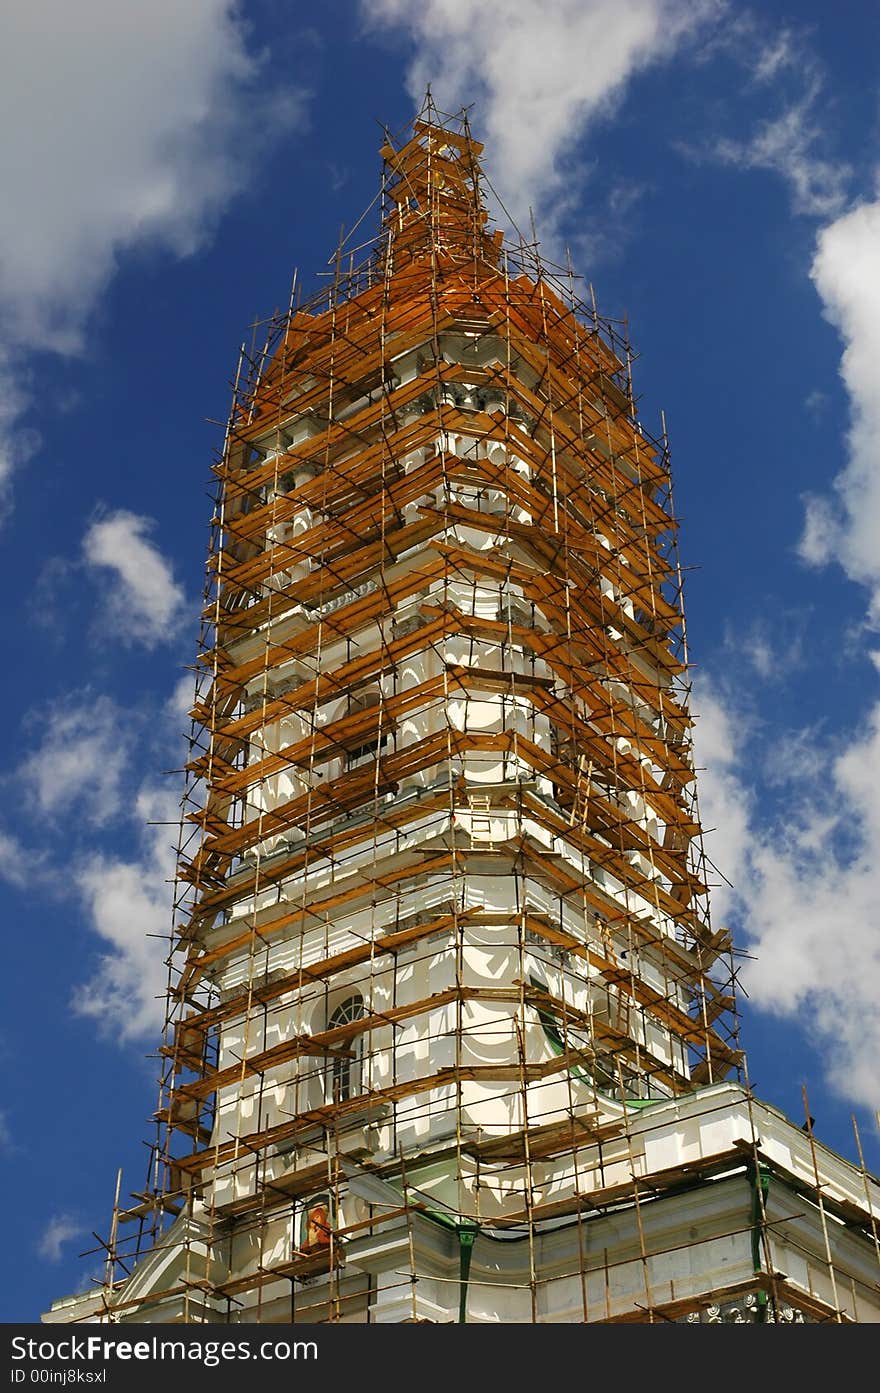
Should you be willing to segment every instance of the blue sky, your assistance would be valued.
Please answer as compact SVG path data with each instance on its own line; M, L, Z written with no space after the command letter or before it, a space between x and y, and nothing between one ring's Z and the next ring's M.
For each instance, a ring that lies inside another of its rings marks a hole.
M870 1167L880 1171L880 689L880 63L875 4L655 0L471 0L337 0L308 10L287 0L131 0L123 7L106 0L7 0L0 86L0 447L5 614L0 882L6 960L0 1021L0 1161L7 1188L0 1320L29 1320L100 1270L93 1230L106 1234L118 1165L125 1195L145 1183L156 1074L175 821L211 503L211 475L238 351L253 321L286 304L294 266L307 292L378 188L383 125L397 132L414 116L428 80L441 109L468 104L492 183L518 226L534 221L548 256L570 256L608 316L629 316L642 421L652 432L667 412L684 567L704 824L718 875L712 915L732 927L740 952L742 1035L755 1092L802 1122L804 1086L819 1138L855 1160L854 1116Z

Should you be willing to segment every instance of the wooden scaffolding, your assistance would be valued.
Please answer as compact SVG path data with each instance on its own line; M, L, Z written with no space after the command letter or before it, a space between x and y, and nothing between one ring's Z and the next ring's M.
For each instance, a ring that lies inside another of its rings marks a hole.
M643 1164L652 1108L705 1093L707 1110L720 1106L712 1087L733 1077L749 1099L737 1029L731 936L712 927L696 795L685 627L666 431L652 437L638 418L626 324L604 318L571 272L545 262L532 242L509 243L490 225L478 144L465 117L445 118L429 101L405 139L385 141L379 235L361 246L341 242L322 292L269 321L262 350L242 351L216 487L181 842L157 1131L148 1186L115 1215L103 1310L115 1320L146 1309L128 1283L133 1261L183 1241L186 1273L149 1297L155 1306L177 1301L175 1319L370 1320L376 1291L345 1262L353 1244L404 1225L394 1284L419 1320L417 1245L422 1229L446 1225L461 1260L457 1278L465 1319L470 1253L482 1230L521 1240L531 1319L542 1320L542 1236L565 1220L577 1233L581 1320L711 1319L708 1300L656 1290L653 1201L735 1175L753 1187L754 1318L850 1319L845 1299L792 1291L772 1266L760 1179L766 1165L759 1135L652 1173ZM626 1204L635 1216L643 1285L626 1309L612 1299L615 1259L590 1247L590 1223ZM864 1206L844 1215L877 1248L875 1202L865 1170ZM450 1206L422 1183L426 1150L459 1196ZM223 1241L248 1246L248 1262L217 1267ZM310 1239L302 1218L307 1197L320 1196L324 1214ZM478 1113L473 1099L490 1095L503 1121ZM180 1225L199 1207L200 1228L180 1240ZM342 1212L360 1182L362 1210ZM426 1115L428 1142L411 1142ZM839 1222L844 1201L825 1199Z

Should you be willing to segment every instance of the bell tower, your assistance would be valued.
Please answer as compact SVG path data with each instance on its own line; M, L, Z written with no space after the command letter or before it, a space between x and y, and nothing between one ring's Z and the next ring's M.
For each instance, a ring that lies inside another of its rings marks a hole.
M383 144L382 226L366 248L340 247L324 291L271 322L262 354L241 361L217 480L187 794L153 1186L114 1218L114 1234L142 1232L133 1275L110 1276L96 1296L58 1303L45 1318L233 1322L877 1320L877 1185L750 1094L738 1045L730 935L711 923L696 796L685 628L667 445L638 419L625 326L602 317L573 275L491 228L480 155L466 118L443 117L429 100L406 137ZM849 1215L830 1247L827 1215Z

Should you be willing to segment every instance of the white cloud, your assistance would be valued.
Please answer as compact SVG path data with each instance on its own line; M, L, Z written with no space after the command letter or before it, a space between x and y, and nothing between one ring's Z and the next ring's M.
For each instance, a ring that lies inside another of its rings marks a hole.
M186 671L180 677L165 704L163 712L166 719L169 735L173 744L175 767L182 769L193 755L190 743L193 729L193 725L190 713L196 701L196 676L192 671ZM197 790L201 793L203 786L200 782L191 792L190 798Z
M825 412L829 404L829 397L827 393L819 389L814 389L804 398L804 406L807 411L817 419L821 418Z
M0 51L0 257L0 341L10 350L79 351L90 313L126 251L147 243L184 256L200 246L226 202L248 179L256 150L303 119L305 93L292 82L266 80L264 56L250 52L237 0L83 0L60 6L56 0L5 0ZM25 404L15 378L0 406L0 471L19 435L12 423Z
M718 25L695 57L703 63L728 58L747 74L741 120L753 127L750 137L706 137L703 142L690 141L679 143L680 151L697 162L712 160L744 170L763 170L778 175L788 184L795 212L826 219L842 210L852 169L828 152L828 136L819 112L826 85L824 70L814 48L809 31L777 26L752 9L735 13L727 8L723 23ZM754 110L758 102L769 96L775 103L774 112L755 122ZM723 90L728 101L737 86L726 81Z
M6 517L11 507L13 472L37 451L39 438L35 429L23 426L22 419L30 404L26 375L13 353L0 344L0 523Z
M0 879L18 889L33 888L37 885L42 886L53 883L55 876L45 852L34 850L26 846L15 836L4 832L0 828Z
M728 4L719 7L722 20L704 40L695 56L696 60L704 65L717 59L730 57L748 72L750 86L755 87L776 83L790 70L801 71L812 64L802 33L788 26L780 27L749 8L735 9Z
M774 732L772 746L764 751L761 770L765 788L793 788L802 790L809 781L820 779L824 773L828 758L828 735L820 724L782 732ZM815 807L811 826L820 839L826 832L833 833L834 817L830 815L823 821Z
M835 558L850 578L866 586L870 593L869 622L880 626L880 472L880 199L859 205L820 231L811 273L826 316L839 331L844 343L840 372L851 402L851 417L847 461L834 482L834 498L808 498L805 529L800 548L802 558L817 565Z
M839 544L841 530L837 514L828 499L817 495L808 494L803 496L804 510L804 526L797 550L802 559L810 565L821 566L833 559Z
M769 617L756 618L741 631L727 625L725 633L725 649L740 663L747 662L763 681L780 682L788 678L804 661L803 635L807 616L794 610L776 607Z
M749 729L749 719L741 712L734 712L704 680L695 684L692 703L696 719L694 730L694 749L698 778L699 801L706 853L725 880L710 878L712 913L717 922L723 922L732 904L732 892L727 880L736 883L746 858L750 834L751 798L733 770L738 745Z
M6 780L22 787L39 813L53 818L65 833L63 842L55 837L46 848L35 850L0 829L0 879L20 889L48 889L56 898L74 893L85 912L86 923L102 943L91 976L76 988L71 1004L75 1013L95 1020L101 1032L112 1032L115 1040L128 1041L157 1036L163 1020L167 975L165 963L169 945L180 810L179 791L144 783L134 798L131 789L145 713L121 710L108 696L92 696L86 691L45 714L41 743ZM193 674L185 674L163 707L157 729L162 747L181 755L177 713L192 702ZM140 851L128 857L100 849L92 831L113 832L111 848L133 823L139 834ZM82 832L93 834L83 851ZM75 813L77 838L70 832Z
M37 1253L48 1262L56 1263L61 1260L63 1245L85 1232L83 1226L70 1215L62 1213L53 1216L48 1222L37 1244Z
M131 753L132 734L130 717L126 717L109 697L93 695L87 691L68 698L43 716L44 727L38 748L21 763L15 776L21 786L26 801L32 801L39 811L56 817L69 812L75 807L85 821L97 826L105 825L120 809L124 776Z
M181 675L165 705L166 712L174 724L175 731L189 731L190 718L189 714L195 702L195 675L188 671Z
M16 1149L12 1137L12 1133L5 1110L0 1110L0 1155L13 1153Z
M752 733L706 684L695 695L695 709L702 714L695 733L700 763L706 766L699 787L704 824L718 828L706 837L708 854L734 886L713 891L713 914L717 921L731 918L736 940L755 960L744 962L740 975L754 1005L785 1017L795 1017L821 1047L829 1081L843 1097L872 1108L880 1106L880 941L877 910L880 903L880 703L847 746L830 740L787 738L786 803L775 816L764 811L745 771L758 763Z
M143 825L141 858L129 861L96 853L74 869L75 879L89 917L90 925L107 946L91 979L78 987L73 1003L76 1013L95 1019L102 1030L123 1041L158 1036L164 1017L164 998L167 982L164 960L167 955L173 893L170 883L175 873L176 824L180 815L177 798L166 791L144 786L135 802L135 818Z
M751 29L748 40L753 57L753 77L757 83L767 83L777 78L782 71L801 61L802 56L800 47L792 31L786 28L763 36L762 43L754 44L756 26L754 17L748 15L743 29Z
M771 678L775 672L775 656L774 651L766 636L754 628L745 641L745 655L760 677L767 679Z
M69 349L77 344L85 317L113 271L121 250L150 238L184 255L198 246L211 219L243 178L247 127L231 138L256 102L251 87L259 68L232 0L128 0L79 0L75 7L59 7L54 0L6 0L0 90L0 185L16 194L0 204L0 304L11 338L29 346ZM296 114L282 102L279 113L282 125Z
M755 1006L800 1021L821 1049L829 1082L843 1097L872 1108L880 1107L880 924L880 705L869 708L856 731L829 736L814 728L779 732L768 749L747 728L701 757L708 766L700 784L704 820L719 829L707 837L707 851L736 888L721 887L713 896L713 913L732 919L737 941L754 958L742 967L741 978ZM827 318L839 329L844 345L840 373L850 398L851 418L846 461L834 481L832 495L805 497L805 525L798 549L803 560L817 566L835 559L850 578L868 588L870 625L880 626L880 277L880 200L861 203L820 230L811 275ZM820 135L811 111L819 88L813 74L804 99L775 123L768 123L748 145L730 152L732 162L773 169L790 181L800 211L827 216L839 210L848 169L834 169L813 154ZM731 735L738 725L716 693L704 685L697 690L696 705ZM756 769L777 798L771 813L766 791L760 800L753 782Z
M809 216L828 217L840 211L845 202L847 185L851 176L850 168L839 161L823 158L818 152L823 136L814 114L814 106L820 91L819 80L810 83L805 94L775 117L762 121L748 141L720 139L711 151L719 161L739 168L764 170L781 176L789 186L795 211Z
M672 54L681 42L721 7L710 0L548 0L542 5L511 5L508 0L426 0L416 7L407 0L361 0L363 14L376 25L402 27L417 45L408 73L408 91L419 104L429 82L437 105L448 112L474 102L480 135L485 135L490 172L501 198L521 228L528 229L528 206L540 207L543 224L552 230L565 208L566 159L592 122L609 118L632 76Z
M83 540L83 554L88 565L110 572L112 588L104 593L105 614L114 633L128 644L139 643L151 648L176 636L185 612L184 592L173 578L171 565L146 535L154 525L152 519L119 509L92 523Z

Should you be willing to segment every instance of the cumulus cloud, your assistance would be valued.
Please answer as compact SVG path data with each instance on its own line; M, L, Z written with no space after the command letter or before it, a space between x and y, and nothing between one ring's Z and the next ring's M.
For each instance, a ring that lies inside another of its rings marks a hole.
M164 1019L164 996L167 983L164 962L168 949L175 864L176 826L179 816L178 800L167 791L145 786L136 799L133 815L142 826L142 851L139 857L129 860L94 853L74 869L75 880L92 929L107 945L91 978L78 986L72 1003L77 1014L97 1020L100 1030L124 1041L157 1036Z
M175 638L185 613L184 591L173 577L171 564L147 536L154 524L153 519L124 510L117 510L93 522L86 533L83 543L83 555L88 566L109 574L110 587L103 593L105 616L113 632L125 642L153 648L159 643Z
M0 184L6 195L0 204L0 341L10 350L79 351L88 317L126 250L149 243L181 256L193 252L203 241L225 203L245 182L257 140L277 137L302 119L306 93L295 84L266 81L263 58L251 52L236 0L83 0L61 7L53 0L6 0L0 61ZM5 425L5 463L20 432L11 425L26 403L20 388L7 386L6 417L0 400L0 431Z
M69 697L43 714L43 732L38 748L21 762L16 775L26 798L41 812L54 817L69 813L74 807L85 821L96 826L103 826L119 811L125 774L132 749L132 723L109 697L84 691Z
M362 11L373 24L404 29L417 49L407 75L408 90L418 105L429 81L437 104L448 112L476 101L480 133L485 133L493 181L518 225L527 228L529 206L541 206L543 220L553 228L565 208L566 160L591 124L612 114L631 78L654 63L667 58L720 7L711 0L549 0L541 5L511 5L505 0L426 0L417 7L404 0L361 0Z
M786 799L779 814L770 813L752 782L756 762L753 732L727 701L705 684L695 690L694 709L700 713L695 740L700 765L705 766L700 785L703 822L714 829L706 838L707 852L734 888L721 883L713 892L713 914L718 922L731 922L737 943L752 957L741 968L741 979L755 1007L800 1020L822 1051L829 1082L842 1096L871 1108L880 1107L880 1080L875 1063L880 1055L880 937L877 906L880 901L880 704L875 705L857 736L800 740L796 731L786 740Z
M102 944L91 973L73 992L73 1012L96 1021L100 1030L123 1042L156 1036L164 1016L163 1001L167 983L165 963L170 929L180 810L179 792L143 782L142 749L137 742L145 731L145 712L123 710L107 696L76 692L66 703L30 717L43 723L40 743L5 780L23 790L42 819L38 825L45 845L32 847L0 829L0 879L19 889L48 891L54 898L73 897L84 914L86 924ZM166 758L180 742L176 712L191 703L193 679L188 673L165 704L155 708L155 729ZM119 838L135 827L138 841L133 854L119 855ZM45 827L46 816L65 832L62 840Z
M732 700L704 681L695 685L694 708L701 714L694 739L701 765L700 796L708 854L724 876L713 889L713 915L733 927L736 941L750 956L741 969L742 981L756 1007L801 1021L822 1051L830 1084L847 1099L874 1108L880 1107L880 924L880 702L869 705L855 730L757 728ZM827 219L818 234L811 276L827 319L839 330L843 344L840 372L850 401L850 428L841 454L844 462L828 493L807 496L799 552L803 561L816 567L836 560L849 578L867 587L869 626L880 626L880 224L880 198L842 211L851 170L825 158L818 104L823 85L818 65L798 38L787 30L754 61L753 86L799 80L802 92L744 142L724 142L713 152L734 166L772 170L789 183L796 211ZM756 627L744 654L760 676L772 677L785 654L766 628ZM827 393L814 389L805 404L816 412L827 406Z
M167 977L165 963L170 929L180 808L178 792L143 782L143 747L138 743L146 728L146 712L121 708L108 695L76 691L62 704L31 715L30 723L43 722L39 744L5 780L23 790L42 819L39 824L45 845L32 847L0 829L0 879L20 889L49 891L54 898L74 897L101 946L90 975L75 988L71 1004L75 1014L95 1020L99 1030L122 1042L155 1037L162 1025ZM160 746L167 756L179 741L177 712L191 704L193 676L187 673L165 703L154 707L152 759ZM135 827L138 841L133 854L119 854L119 839ZM62 840L44 826L46 816L65 832Z
M85 318L125 247L151 238L184 255L197 247L213 216L244 176L241 141L229 138L257 103L252 87L259 68L232 0L131 0L123 7L111 0L78 0L76 7L60 7L52 0L9 0L5 8L0 121L0 184L16 193L0 207L0 304L11 338L30 346L68 349L77 346ZM283 102L279 113L282 125L299 113Z
M863 202L820 230L811 275L828 320L838 329L844 344L840 373L850 399L851 416L846 463L834 481L832 497L809 497L800 551L803 559L816 565L835 559L850 578L866 586L869 592L869 623L880 626L880 481L880 217L880 200Z
M85 1232L84 1227L69 1214L59 1213L50 1218L37 1244L38 1255L51 1263L60 1262L64 1245Z

